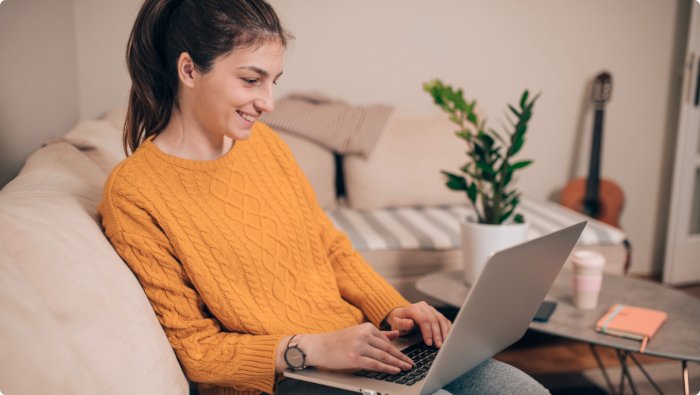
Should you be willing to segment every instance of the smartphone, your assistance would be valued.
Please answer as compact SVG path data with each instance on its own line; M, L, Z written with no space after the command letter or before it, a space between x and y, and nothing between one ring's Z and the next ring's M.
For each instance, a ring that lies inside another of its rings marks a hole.
M554 311L556 307L556 302L544 301L541 305L533 318L533 321L542 322L547 322Z

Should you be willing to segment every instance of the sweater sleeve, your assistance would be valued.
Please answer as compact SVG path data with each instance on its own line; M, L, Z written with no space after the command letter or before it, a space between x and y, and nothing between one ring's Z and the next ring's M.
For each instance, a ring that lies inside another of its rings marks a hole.
M360 309L377 328L392 309L404 306L411 304L402 295L369 265L361 255L353 247L347 236L336 228L325 212L316 201L312 187L303 175L300 175L307 196L310 202L319 230L322 242L335 273L337 283L342 297Z
M107 190L99 209L106 235L117 252L131 269L142 286L187 376L191 381L235 388L238 391L254 390L273 393L275 385L275 367L276 347L283 335L254 335L226 332L217 320L208 313L205 303L191 282L185 269L178 259L173 247L160 227L148 213L134 204L132 199L121 197Z
M367 263L364 259L353 247L347 236L336 228L316 199L315 193L311 185L296 161L291 151L285 143L270 130L270 133L285 156L286 165L291 167L310 207L313 216L311 220L316 222L325 251L331 263L341 295L345 299L360 309L372 323L378 326L391 310L397 307L405 306L411 304L407 300Z

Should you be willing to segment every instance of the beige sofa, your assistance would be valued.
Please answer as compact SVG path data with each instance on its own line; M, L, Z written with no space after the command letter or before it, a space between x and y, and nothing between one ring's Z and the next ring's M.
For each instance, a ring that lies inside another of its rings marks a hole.
M120 131L124 111L116 109L101 119L81 122L63 138L49 143L30 156L20 174L0 191L0 301L3 315L0 327L0 391L6 394L187 394L189 385L140 285L103 236L96 213L104 182L111 168L122 158ZM284 135L315 188L320 201L340 226L348 226L369 262L412 299L422 298L413 287L414 279L430 271L456 267L459 260L458 250L450 245L423 247L419 244L381 243L368 238L368 234L380 237L375 230L362 232L362 220L352 215L370 215L367 223L374 224L373 219L405 214L409 219L416 215L404 212L383 212L394 206L448 207L451 203L463 203L462 197L445 190L437 173L437 169L453 167L461 161L461 149L456 148L445 120L438 117L397 117L370 160L353 157L344 158L347 198L341 208L335 196L335 161L332 153L315 144L291 135ZM436 133L447 127L446 138L430 138L426 133ZM411 241L410 237L402 233L395 240Z

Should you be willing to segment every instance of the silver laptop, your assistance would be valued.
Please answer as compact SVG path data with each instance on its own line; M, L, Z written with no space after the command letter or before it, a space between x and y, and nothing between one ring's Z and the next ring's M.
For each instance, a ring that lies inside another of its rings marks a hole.
M396 339L393 344L410 357L416 353L430 364L420 368L416 357L412 357L415 365L411 371L392 375L366 371L351 373L326 371L310 368L298 371L285 370L284 376L296 379L367 394L428 394L444 386L517 341L521 338L561 269L586 225L586 221L493 254L482 273L471 289L463 303L447 338L440 349L425 346L419 335L407 339Z

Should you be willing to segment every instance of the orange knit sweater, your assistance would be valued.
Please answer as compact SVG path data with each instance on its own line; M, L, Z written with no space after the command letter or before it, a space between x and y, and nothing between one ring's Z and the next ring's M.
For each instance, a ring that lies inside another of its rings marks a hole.
M108 179L99 211L107 237L141 283L188 378L198 383L202 394L220 394L273 392L275 385L275 351L280 338L291 334L329 332L368 321L378 325L392 308L409 304L353 250L348 239L336 229L317 203L313 192L288 148L272 130L258 121L249 140L239 140L227 154L213 161L194 161L167 155L148 139L135 153L116 167Z

